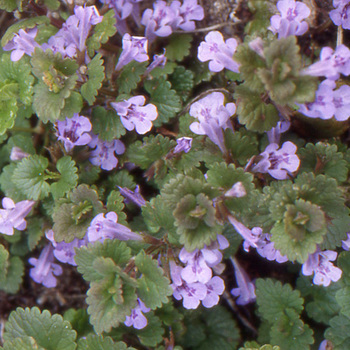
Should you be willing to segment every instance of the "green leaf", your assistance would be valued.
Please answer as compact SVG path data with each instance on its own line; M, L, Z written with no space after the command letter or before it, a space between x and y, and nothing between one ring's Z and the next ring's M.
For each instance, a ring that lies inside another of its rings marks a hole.
M342 280L347 287L350 286L350 252L346 251L345 251L341 253L340 253L337 260L337 264L339 268L343 271L342 276Z
M8 258L9 260L9 254L5 247L1 244L0 245L0 272L1 270L0 279L0 285L3 284L6 279L7 270L8 270L9 263Z
M56 201L52 218L53 218L54 224L53 229L55 233L55 239L58 243L63 240L68 243L72 241L76 237L80 239L84 237L89 226L94 217L103 211L103 205L99 200L97 192L85 185L79 185L78 187L69 192L66 199L62 198Z
M166 56L169 61L182 61L185 57L189 55L191 46L191 41L192 43L193 38L191 35L187 34L176 34L171 36L169 43L166 47Z
M22 279L24 274L24 265L21 259L22 258L16 257L18 256L14 256L9 259L9 265L7 269L6 278L7 279L2 282L0 282L0 289L6 292L7 293L13 294L17 293L22 283Z
M165 156L176 144L173 140L172 140L159 134L156 137L152 135L148 137L143 137L143 142L137 141L128 147L127 152L127 156L130 162L132 162L139 166L143 169L149 168L152 164L154 162Z
M75 92L71 97L72 91L76 84L78 77L76 73L78 66L76 62L68 58L63 59L60 53L55 54L50 50L43 51L42 49L36 48L32 56L31 61L34 75L38 78L39 82L34 87L34 93L33 108L40 119L44 122L50 121L55 122L58 118L72 117L75 112L79 112L81 108L81 95ZM62 115L63 110L65 115Z
M38 347L38 345L34 338L30 337L23 337L21 338L17 338L10 340L9 340L4 343L4 347L1 347L2 350L45 350L44 348L40 347Z
M100 335L94 335L90 334L84 339L79 339L77 350L132 350L133 348L127 346L125 343L121 342L114 343L111 337L104 337Z
M75 309L71 308L67 310L66 310L63 315L64 320L69 322L72 326L72 327L78 334L78 338L85 336L93 331L92 327L89 323L89 316L86 309Z
M101 257L106 258L110 258L116 265L121 266L125 266L129 261L131 257L131 249L127 247L126 243L118 240L106 240L102 243L100 242L96 242L93 244L91 244L87 247L82 247L79 249L77 249L75 260L78 266L78 270L83 276L85 280L89 281L93 281L98 280L102 278L100 273L98 273L94 267L94 262L96 258Z
M256 293L259 312L263 318L273 324L278 319L285 315L285 311L287 308L293 310L296 314L296 319L303 309L303 298L300 297L299 291L293 290L289 284L282 285L282 283L278 281L274 281L271 279L259 279L256 280Z
M194 86L194 75L192 71L190 70L186 70L185 67L181 66L177 66L174 71L169 77L169 80L172 86L172 87L182 99L184 101L186 101L190 95L192 90Z
M262 132L267 131L276 126L279 119L279 114L275 106L268 102L265 102L260 94L254 91L249 90L244 83L236 87L234 96L236 100L237 106L237 112L238 118L240 123L246 126L247 129L253 131Z
M270 4L259 0L251 0L247 3L250 12L252 13L252 17L249 22L245 25L244 30L246 34L252 35L256 33L261 33L262 36L266 32L268 27L270 24L270 18L272 15L270 8Z
M333 350L346 350L350 348L350 318L342 314L338 315L340 316L336 316L330 320L330 328L327 329L325 333L325 338L331 341L334 346Z
M338 148L336 145L332 145L322 142L318 142L316 145L309 143L303 148L299 149L299 151L301 162L301 166L299 172L305 171L308 172L313 172L316 174L324 174L334 178L339 182L346 181L348 172L347 163L343 158L343 154L341 152L337 152Z
M36 306L31 309L29 308L24 309L18 308L11 313L5 327L4 339L7 341L17 338L31 337L35 339L36 343L47 350L76 350L76 345L75 341L76 337L76 332L72 330L71 325L60 316L56 314L51 316L50 312L45 309L42 313Z
M181 99L176 93L176 91L171 89L171 84L163 78L161 79L157 79L149 80L145 81L144 86L145 90L150 94L151 98L150 102L156 106L158 111L158 117L153 123L155 127L158 127L165 123L169 122L171 118L175 117L176 113L180 111L182 106Z
M47 197L50 191L50 186L46 180L46 176L45 172L48 166L48 159L38 155L33 155L23 159L17 164L16 168L13 173L12 180L15 185L22 193L26 195L28 199L38 200Z
M115 25L116 22L114 10L111 9L104 15L102 21L94 27L94 33L88 38L86 42L89 56L92 57L95 55L95 50L98 50L100 48L101 44L105 44L117 31Z
M295 310L293 310L289 313L287 308L286 313L288 315L283 315L277 320L275 322L271 329L270 336L271 334L271 343L279 345L282 349L295 350L306 349L304 350L310 349L310 344L314 343L313 335L313 331L305 324L299 319L295 317Z
M234 212L241 212L245 210L249 205L250 199L250 194L254 189L253 178L254 178L252 174L245 172L243 168L237 168L232 164L227 165L226 163L214 163L207 172L207 179L208 183L215 187L219 187L223 192L224 196L227 191L229 191L236 183L241 183L245 190L246 195L242 197L226 197L224 202L229 209Z
M255 342L246 342L244 345L244 347L241 347L237 350L280 350L280 347L278 346L273 346L269 344L266 344L262 346L259 345Z
M245 131L245 129L241 129L234 132L230 129L227 129L224 131L225 135L225 144L227 148L231 153L233 159L243 166L247 164L248 160L254 155L258 154L258 141L255 133L250 133Z
M301 291L302 295L305 299L305 309L309 317L317 322L321 322L327 324L329 323L330 319L339 313L340 309L335 297L336 293L340 287L338 283L332 283L326 288L323 286L314 285L310 277L300 276L297 281L297 288Z
M240 338L238 329L235 322L232 318L231 313L221 306L217 306L210 309L198 309L190 313L185 313L185 322L186 332L182 338L181 343L185 348L189 348L195 350L236 350Z
M17 9L17 7L20 12L23 10L22 7L23 0L0 0L0 9L6 10L7 12L11 12Z
M88 296L86 300L87 304L89 305L87 310L90 315L90 321L97 333L106 332L110 332L113 327L117 327L120 323L125 321L126 316L131 315L131 310L135 307L137 298L136 291L136 280L132 280L129 276L129 282L117 275L110 274L97 282L92 282L90 288L87 293Z
M164 272L158 265L157 261L153 260L150 256L147 256L143 250L135 257L135 264L142 275L138 280L138 294L141 299L145 304L148 308L155 309L160 307L168 302L168 296L172 295L173 291L170 286L170 282L168 278L164 276Z
M147 62L143 62L131 61L130 63L123 67L121 73L118 77L117 81L118 85L118 90L119 94L129 94L132 90L136 89L138 84L141 82L141 79L146 70Z
M93 109L92 113L92 117L93 133L99 136L100 139L106 141L113 141L114 139L118 139L122 136L126 134L126 130L122 124L118 115L113 111L108 111L102 107L98 106Z
M78 181L78 177L77 173L78 169L75 167L75 163L70 156L66 156L59 159L56 165L57 169L61 175L58 182L52 183L50 189L52 194L55 199L61 198L68 192L76 186Z
M103 63L105 62L100 58L103 56L99 53L88 63L87 68L88 81L81 86L81 95L88 101L89 105L93 105L95 101L98 94L98 90L102 87L102 83L105 77Z
M117 191L113 190L108 196L106 205L107 209L108 212L112 211L116 213L118 216L118 223L122 224L123 225L127 224L127 217L123 210L125 206L123 200L124 202L124 197L121 195L119 191Z
M16 202L27 199L27 198L17 187L13 182L12 179L13 172L15 171L17 164L13 163L12 163L2 168L2 171L0 175L0 181L1 189L5 194L6 196L11 198L12 199Z
M163 339L164 329L160 320L157 316L153 315L153 312L150 312L146 315L148 323L146 327L140 330L132 329L131 332L135 334L139 339L142 345L153 348L160 343Z

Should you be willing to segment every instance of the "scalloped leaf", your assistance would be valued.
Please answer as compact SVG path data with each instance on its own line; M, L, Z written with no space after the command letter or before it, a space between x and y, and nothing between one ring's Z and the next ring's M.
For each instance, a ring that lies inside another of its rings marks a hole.
M76 186L78 181L78 177L77 173L78 169L75 167L75 163L70 156L66 156L59 159L56 165L57 169L61 175L58 182L51 184L50 190L55 200L62 197L68 192Z
M181 98L184 101L186 101L190 95L191 92L194 86L194 75L192 71L190 70L186 70L186 68L182 66L177 66L174 71L169 77L169 80L173 88Z
M237 113L240 124L245 125L247 129L252 131L261 132L267 131L276 126L280 118L278 112L276 108L273 104L266 102L262 101L262 96L258 93L254 91L249 90L244 83L236 87L234 96L236 100L237 106Z
M81 93L82 97L86 99L91 107L94 103L98 94L98 90L102 87L102 83L105 77L103 64L102 55L99 53L88 63L87 68L88 81L81 86Z
M138 280L138 294L141 299L145 304L148 308L154 309L158 308L165 304L169 301L168 296L172 295L173 291L170 286L170 282L168 278L164 276L164 272L158 265L157 261L153 260L150 256L147 256L143 250L135 257L135 264L142 275Z
M144 88L151 95L150 103L156 105L158 112L158 117L153 123L156 128L167 122L175 116L177 112L181 110L182 105L180 97L177 95L175 90L171 89L171 84L163 78L158 79L148 80L144 82Z
M29 199L37 200L47 197L50 191L50 185L46 180L46 176L45 172L47 168L49 163L47 158L37 155L33 155L23 159L17 164L16 168L13 173L12 180L16 187Z
M53 214L52 216L54 223L53 229L55 233L55 239L58 243L63 240L68 243L77 238L82 239L85 235L88 228L93 218L100 213L103 212L103 206L99 199L97 192L86 185L79 185L78 187L69 192L66 199L62 198L63 199L56 200Z
M340 316L336 316L330 320L330 328L327 329L325 333L325 338L331 341L334 347L332 348L335 350L346 350L350 348L350 318L342 314L338 315Z
M100 242L96 242L93 244L91 244L87 247L82 247L78 249L75 258L75 260L78 266L78 271L83 275L84 279L88 281L92 281L101 279L101 275L96 270L93 264L95 259L99 257L110 258L116 265L121 266L125 266L129 261L131 257L131 249L125 244L127 243L117 240L106 240L102 243Z
M5 327L4 339L10 341L16 338L30 337L34 338L37 344L47 350L76 350L76 345L75 341L76 337L76 332L71 327L70 323L64 320L59 314L51 315L49 311L45 310L42 312L36 307L30 308L18 308L11 313Z
M93 133L99 136L99 139L106 141L111 141L115 139L119 139L122 136L126 134L126 130L120 120L120 117L113 110L109 111L104 108L100 106L98 106L93 109L92 113L92 117Z
M78 344L77 350L131 350L135 349L127 346L124 342L120 342L114 343L111 337L104 337L101 335L96 335L90 334L84 339L79 339Z
M295 317L296 313L294 309L290 310L286 309L286 315L282 315L278 320L276 320L270 331L271 343L279 345L282 349L295 350L305 349L306 350L310 349L310 345L314 343L313 332L308 325L303 323L300 319Z
M185 57L189 55L191 46L191 41L192 43L193 37L189 34L176 34L171 36L169 43L166 47L166 56L168 60L173 61L182 61Z
M118 223L122 224L123 225L127 224L127 217L125 213L123 211L125 206L124 203L124 197L119 193L121 192L117 191L113 190L114 191L111 191L107 198L107 202L106 204L107 210L108 212L112 211L116 213L118 216Z
M119 94L129 94L132 90L136 89L138 85L141 81L141 79L146 70L147 62L142 62L132 61L125 66L124 66L120 74L117 79L118 86L118 90Z
M87 39L86 43L88 50L89 57L93 57L95 54L95 50L98 50L101 46L101 44L105 44L117 31L115 25L116 22L114 10L111 9L104 15L102 21L95 26L93 34Z
M156 136L152 135L148 137L143 137L143 142L137 141L128 147L127 152L127 156L130 162L132 162L139 166L143 169L146 169L152 165L152 163L162 158L177 144L172 140L159 134Z
M258 309L262 317L271 323L274 323L278 319L285 315L285 310L290 309L295 311L295 318L298 318L303 309L303 304L304 300L300 296L300 292L292 289L292 287L288 284L282 285L282 283L278 281L274 281L271 279L259 279L256 280L256 292Z
M186 313L184 322L185 322L186 331L181 343L185 348L189 348L195 350L236 350L240 337L238 328L230 312L221 306L216 306L216 307L209 309L202 308L190 313Z
M9 263L8 258L9 260L9 253L6 249L1 243L0 245L0 272L1 270L0 279L0 287L2 283L3 284L6 279L6 275L8 270Z
M318 174L324 174L334 178L339 182L346 181L348 172L347 163L343 158L343 154L341 152L337 152L339 148L335 145L331 145L323 142L318 142L316 145L309 143L303 148L300 148L298 153L300 154L301 166L298 172L313 172L317 175Z
M22 7L22 2L23 4L24 0L0 0L0 9L7 11L7 12L11 12L17 9L21 12L23 10Z
M7 269L6 277L6 281L0 283L0 289L6 292L7 293L13 294L17 293L22 283L22 281L24 273L24 266L23 262L20 257L14 256L9 259L9 265Z
M5 342L3 347L0 348L2 350L45 350L44 348L40 347L38 347L38 345L34 338L30 337L23 337L21 338L16 338L12 340L9 340Z
M34 92L33 109L41 120L45 123L49 121L55 122L59 118L71 117L75 113L79 112L82 106L81 96L76 92L72 94L74 88L78 77L76 73L78 66L76 62L68 58L63 59L60 53L53 54L51 50L44 51L36 47L31 59L32 70L34 75L38 78L39 82L34 87Z

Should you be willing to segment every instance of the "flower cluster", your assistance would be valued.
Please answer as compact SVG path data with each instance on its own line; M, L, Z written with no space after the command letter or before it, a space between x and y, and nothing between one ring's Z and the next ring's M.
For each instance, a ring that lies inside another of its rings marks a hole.
M145 26L145 35L151 43L157 36L162 37L166 37L173 33L172 32L178 28L188 31L195 29L195 20L202 20L204 17L204 11L202 7L198 5L197 0L184 0L183 4L179 1L174 1L169 5L164 1L155 1L153 4L153 9L146 9L142 15L141 24Z
M268 29L272 31L274 34L278 33L278 38L282 38L293 35L300 36L307 32L308 28L308 24L303 20L309 17L311 11L305 4L299 1L291 0L281 0L277 2L277 8L281 15L275 15L271 17L271 25Z
M207 308L211 308L219 302L219 296L224 292L225 286L223 280L217 276L212 277L212 268L222 270L220 263L222 259L222 253L218 250L227 248L229 244L224 236L218 235L217 242L212 243L211 245L200 250L197 249L192 252L187 252L184 247L180 252L179 258L182 263L186 264L185 268L177 265L173 261L170 263L171 277L173 282L172 287L174 291L173 295L175 299L179 300L183 299L183 306L188 309L195 309L199 306L200 302Z

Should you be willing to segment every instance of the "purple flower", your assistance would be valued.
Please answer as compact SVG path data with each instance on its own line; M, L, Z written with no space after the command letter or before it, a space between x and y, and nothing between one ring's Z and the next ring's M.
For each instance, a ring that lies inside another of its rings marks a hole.
M26 228L27 224L25 217L29 214L33 207L36 201L31 201L27 200L21 201L15 204L12 198L4 197L2 201L2 205L4 209L0 209L0 233L8 235L14 235L14 228L18 230L22 231Z
M183 152L188 153L191 149L192 145L192 141L193 139L189 137L183 137L176 140L178 145L174 148L173 153L178 153Z
M167 6L166 1L155 1L153 4L153 9L146 9L142 15L141 24L146 26L145 35L151 43L157 36L161 37L165 37L169 36L172 32L172 24L176 19L178 15L176 8L179 5L173 6Z
M350 87L347 85L342 85L339 89L335 90L336 84L333 80L327 79L320 83L318 90L316 92L316 97L314 102L301 105L300 106L299 112L309 117L314 118L329 119L333 117L339 121L344 121L348 119L350 115L350 104L349 100L350 94Z
M131 190L125 187L123 188L119 186L118 185L120 193L125 199L124 202L127 203L132 202L138 206L141 207L145 205L146 203L146 201L142 196L139 190L139 186L138 184L135 188L135 191L131 191Z
M30 269L30 276L35 282L43 284L45 287L49 288L56 287L57 283L57 279L53 275L58 276L62 274L62 269L60 265L53 263L54 259L53 250L51 243L47 245L42 251L38 259L34 258L31 258L28 260L30 264L34 266L34 267Z
M233 217L233 216L229 215L228 218L229 222L233 225L236 231L241 235L244 240L243 246L244 250L248 252L250 247L258 248L258 243L262 234L262 229L259 227L255 227L251 230L249 229L240 222Z
M186 267L182 269L181 273L181 277L186 283L190 283L199 282L204 284L208 282L212 277L212 270L208 266L202 253L202 252L197 249L191 253L186 251L183 247L179 254L179 258L183 263L187 263Z
M93 25L95 25L101 22L103 17L99 15L98 9L94 6L88 6L84 7L80 6L75 6L74 11L75 14L69 17L58 32L51 38L47 44L42 45L42 49L50 48L55 52L59 52L64 56L75 57L78 52L84 52L86 49L86 40Z
M164 50L164 53L159 55L154 55L153 57L153 61L147 68L144 74L144 76L147 76L151 71L157 67L164 67L167 61L166 52L165 48Z
M295 153L297 148L292 142L288 141L283 144L281 149L277 149L280 147L277 144L273 143L267 146L264 152L259 155L263 158L251 169L255 172L268 173L274 178L279 180L283 180L288 178L288 174L293 172L297 170L300 164L300 160Z
M329 340L323 340L320 344L320 345L318 349L319 350L330 350L334 347L327 341Z
M210 281L206 283L207 290L207 294L205 298L202 301L203 306L207 308L210 308L218 304L219 300L220 300L219 295L222 295L225 289L225 285L223 280L219 277L218 276L214 276Z
M155 105L151 104L144 105L146 100L144 96L138 95L131 98L122 102L112 103L111 104L121 118L121 122L127 130L132 131L135 127L137 134L144 134L151 130L152 126L153 126L152 121L158 117L157 107Z
M176 27L186 31L191 31L195 30L195 24L194 20L202 20L204 17L204 10L202 6L198 5L197 0L184 0L183 5L178 8L179 12L177 20ZM173 3L177 2L179 1L175 1Z
M276 126L276 127L271 128L267 133L270 145L272 143L279 144L280 140L281 134L289 130L291 123L288 121L282 120L284 121L279 121Z
M109 7L115 10L116 23L117 32L123 35L129 31L127 25L126 20L131 14L138 25L140 24L140 11L138 2L143 0L102 0L103 3L108 4Z
M239 71L239 64L232 59L234 53L235 53L237 46L237 41L233 38L228 39L224 42L223 36L220 32L216 31L211 31L205 36L205 41L201 43L198 49L198 59L203 62L210 60L209 65L209 70L213 72L220 72L225 68L238 73Z
M132 231L124 225L117 223L118 217L115 212L108 212L105 217L103 213L97 215L92 221L87 231L87 235L89 242L93 242L98 240L103 241L106 239L116 239L125 241L128 240L142 240L142 236Z
M299 36L304 34L308 29L308 24L302 20L309 16L311 12L309 8L303 3L298 1L292 0L281 0L277 2L277 8L281 14L272 16L270 21L271 25L268 29L272 31L274 34L278 33L278 38L282 38L293 35Z
M173 289L173 295L175 299L179 300L183 299L183 306L187 309L196 309L199 305L201 300L205 299L207 295L207 286L199 282L193 283L189 283L189 284L182 280L181 276L182 268L178 266L172 261L170 263L170 270L171 276L173 283L171 286Z
M233 128L230 124L230 117L236 112L236 107L234 103L227 103L224 107L224 95L219 92L214 92L192 104L189 113L191 116L197 118L199 122L195 122L190 125L191 132L200 135L207 135L211 141L217 145L223 153L226 149L224 142L223 130L227 128Z
M270 261L275 261L279 263L283 263L289 260L286 256L282 256L279 250L277 250L274 246L274 242L271 242L271 236L268 234L263 234L260 238L257 244L258 245L257 250L258 253L263 257L269 260Z
M4 52L5 51L15 50L11 54L11 60L16 61L20 60L24 54L31 56L34 51L35 47L41 47L34 39L37 34L37 28L32 28L27 32L22 29L19 30L18 34L14 34L16 35L3 47Z
M148 320L147 322L147 318L143 315L143 312L148 313L151 309L146 307L144 303L138 298L137 301L137 305L132 311L130 316L126 316L126 320L125 320L124 324L129 327L132 326L136 329L142 329L147 326Z
M329 15L335 25L340 26L340 25L345 29L350 29L350 1L348 0L333 0L333 6L337 9L330 11Z
M320 83L319 87L315 95L315 100L314 102L301 105L300 106L299 112L309 117L313 118L330 119L334 115L335 111L335 107L333 103L333 90L336 85L334 81L326 79Z
M68 118L64 121L56 121L56 135L60 141L64 142L65 151L69 152L76 146L86 145L91 141L92 137L87 133L91 131L92 127L89 118L83 116L79 116L76 112L72 118Z
M314 76L325 76L327 79L336 80L340 77L340 73L346 76L350 75L350 50L345 45L341 44L334 51L331 47L326 47L322 48L320 55L320 61L316 62L305 69L302 74Z
M125 147L123 143L119 140L115 140L110 142L100 140L97 136L94 136L88 147L95 148L90 154L90 161L93 165L100 166L105 170L111 170L115 168L118 164L118 160L115 156L115 153L119 155L125 153Z
M61 262L71 264L69 265L77 266L74 259L75 255L75 248L79 248L83 246L86 246L88 242L86 238L80 239L75 238L72 242L68 243L64 242L64 241L57 243L54 238L54 234L53 230L48 230L45 234L48 240L49 239L50 240L54 248L53 253L57 260Z
M30 154L26 152L25 152L20 148L16 146L14 146L11 150L10 159L13 161L22 160L22 159L27 157L31 155Z
M331 262L337 258L337 252L331 251L330 250L322 251L318 250L314 253L309 255L308 259L302 266L302 273L307 276L314 274L313 283L316 285L322 285L326 287L331 283L331 281L335 282L340 279L342 274L342 270L334 266Z
M255 292L255 285L250 280L248 276L244 270L237 261L235 258L231 258L235 271L236 280L238 287L231 290L232 295L238 297L236 303L240 305L245 305L255 301L256 297Z
M134 36L130 36L127 32L123 37L122 42L122 46L123 50L120 56L117 64L115 68L117 72L133 60L140 62L146 62L149 58L147 53L148 47L147 49L148 42L147 38L143 37Z

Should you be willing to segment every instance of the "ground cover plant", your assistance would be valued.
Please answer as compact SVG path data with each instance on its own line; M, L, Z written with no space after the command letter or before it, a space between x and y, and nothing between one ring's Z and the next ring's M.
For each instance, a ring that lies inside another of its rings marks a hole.
M0 348L6 350L47 349L51 350L194 349L252 349L277 350L324 349L350 349L350 250L349 182L350 50L347 46L350 36L350 0L295 0L177 1L117 0L91 1L27 0L0 0L1 47L0 52L0 185L2 204L0 211Z

